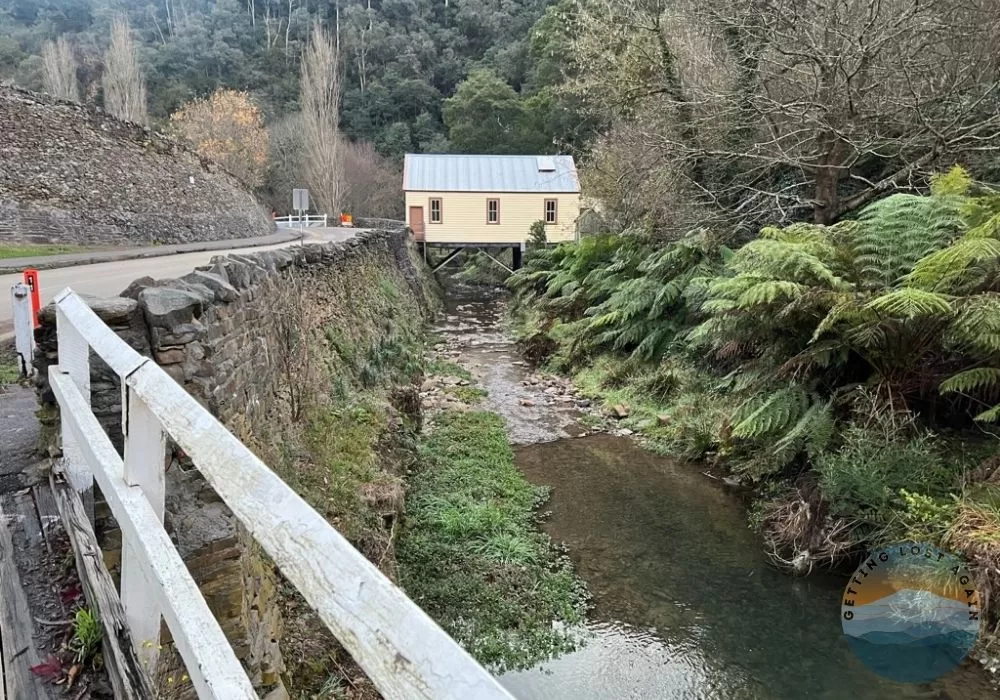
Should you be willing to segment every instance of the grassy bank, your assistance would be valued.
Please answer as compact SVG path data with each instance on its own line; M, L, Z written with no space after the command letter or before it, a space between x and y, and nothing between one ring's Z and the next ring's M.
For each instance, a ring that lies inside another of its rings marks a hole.
M937 179L929 196L894 195L835 225L795 224L782 229L766 227L754 240L736 242L704 230L670 243L651 241L641 230L591 238L537 253L509 282L515 292L514 321L526 355L550 369L574 376L579 387L608 406L627 404L627 425L642 431L653 448L707 462L756 496L752 517L775 564L803 573L817 567L849 567L865 550L888 541L913 538L962 552L974 566L984 600L1000 587L1000 428L1000 193L975 184L959 168ZM987 614L994 626L996 609Z
M37 257L71 253L83 252L89 249L82 246L55 244L0 244L0 259L9 259L27 257Z
M536 510L548 495L545 489L529 484L517 469L502 418L489 412L446 411L436 417L434 430L420 439L420 465L408 481L407 514L399 542L398 557L401 584L417 602L480 661L495 668L523 668L571 646L563 626L582 621L587 599L567 560L557 553L548 537L538 529Z
M10 384L16 383L21 377L20 370L16 360L10 360L3 356L3 352L0 350L0 388Z

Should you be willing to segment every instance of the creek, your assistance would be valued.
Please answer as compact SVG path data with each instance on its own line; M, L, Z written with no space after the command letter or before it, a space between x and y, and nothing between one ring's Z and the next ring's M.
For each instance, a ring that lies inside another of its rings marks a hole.
M544 527L556 542L565 543L576 570L589 587L594 601L579 649L526 670L507 672L500 680L520 700L578 700L624 698L686 698L730 700L870 700L892 698L968 700L998 696L984 673L967 661L964 667L928 686L896 684L872 674L853 655L841 634L840 598L847 576L817 575L797 579L770 567L762 553L760 541L748 526L744 504L694 464L650 453L632 439L588 429L577 400L533 376L503 331L500 300L450 299L437 327L453 359L469 369L489 393L482 407L505 416L520 468L531 482L552 487Z

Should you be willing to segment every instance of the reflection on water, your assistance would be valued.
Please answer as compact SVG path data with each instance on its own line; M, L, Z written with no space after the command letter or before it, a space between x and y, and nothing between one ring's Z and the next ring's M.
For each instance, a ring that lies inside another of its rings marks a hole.
M579 572L594 593L596 605L586 644L577 651L527 671L507 673L501 680L520 700L582 700L590 698L651 698L863 700L889 698L939 698L964 699L996 697L980 674L961 670L931 687L898 685L874 676L853 656L842 636L838 614L842 579L814 577L799 579L787 577L766 564L740 504L691 465L659 457L622 438L599 435L518 448L519 465L532 481L554 487L547 529L555 539L566 543Z

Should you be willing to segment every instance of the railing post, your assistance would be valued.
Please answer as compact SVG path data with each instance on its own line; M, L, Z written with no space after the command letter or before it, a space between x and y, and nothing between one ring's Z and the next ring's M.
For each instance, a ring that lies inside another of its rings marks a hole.
M32 364L35 346L33 332L32 305L30 297L30 288L22 283L16 283L11 290L12 310L15 335L15 346L16 352L20 358L22 376L29 376L34 373Z
M123 475L126 485L139 487L161 523L164 515L166 437L159 421L144 402L139 399L127 384L128 378L122 377L123 432L125 436ZM138 656L150 674L154 675L160 640L161 613L160 602L145 569L147 563L127 537L123 539L121 582L121 598Z
M89 349L88 343L57 306L56 310L58 355L58 365L61 373L68 374L89 407L91 401ZM67 479L79 494L89 517L93 522L93 476L85 460L69 425L67 416L63 414L61 418L61 433L64 467Z

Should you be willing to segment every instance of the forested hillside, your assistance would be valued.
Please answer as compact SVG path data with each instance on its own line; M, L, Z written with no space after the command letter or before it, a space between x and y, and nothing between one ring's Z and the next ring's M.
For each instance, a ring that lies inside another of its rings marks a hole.
M407 151L446 149L448 131L442 119L443 102L474 69L484 70L463 94L466 99L498 105L508 117L523 119L520 95L537 95L539 83L530 45L531 28L545 10L546 0L483 1L389 0L314 4L266 0L185 0L110 2L106 0L4 0L0 5L0 78L34 90L44 90L43 42L65 35L73 46L86 99L100 100L101 59L114 16L125 10L140 46L140 56L146 70L150 116L162 121L187 102L221 87L250 91L270 123L296 111L299 98L299 60L313 22L320 22L339 35L346 79L341 116L342 131L351 138L372 141L384 155L397 156ZM529 103L539 132L526 136L532 149L554 151L553 132L546 129L544 97ZM474 135L465 134L463 146L520 149L510 133L507 144L476 143ZM466 116L455 113L456 123Z
M272 205L282 209L297 168L300 61L313 25L322 24L339 42L344 83L340 100L340 131L359 147L348 156L348 170L362 174L353 189L370 194L351 203L363 214L386 215L398 203L372 200L371 191L397 190L401 156L409 151L560 152L586 141L585 120L567 106L572 99L551 89L561 76L551 65L544 22L539 33L531 30L544 13L548 0L432 0L346 0L338 4L306 3L301 0L182 0L110 2L106 0L1 0L0 5L0 80L36 91L52 90L45 76L44 46L60 37L67 41L79 84L78 99L105 105L102 76L112 23L124 13L130 24L147 87L149 120L156 126L169 126L168 118L188 103L223 88L247 92L261 112L274 143L261 193Z

